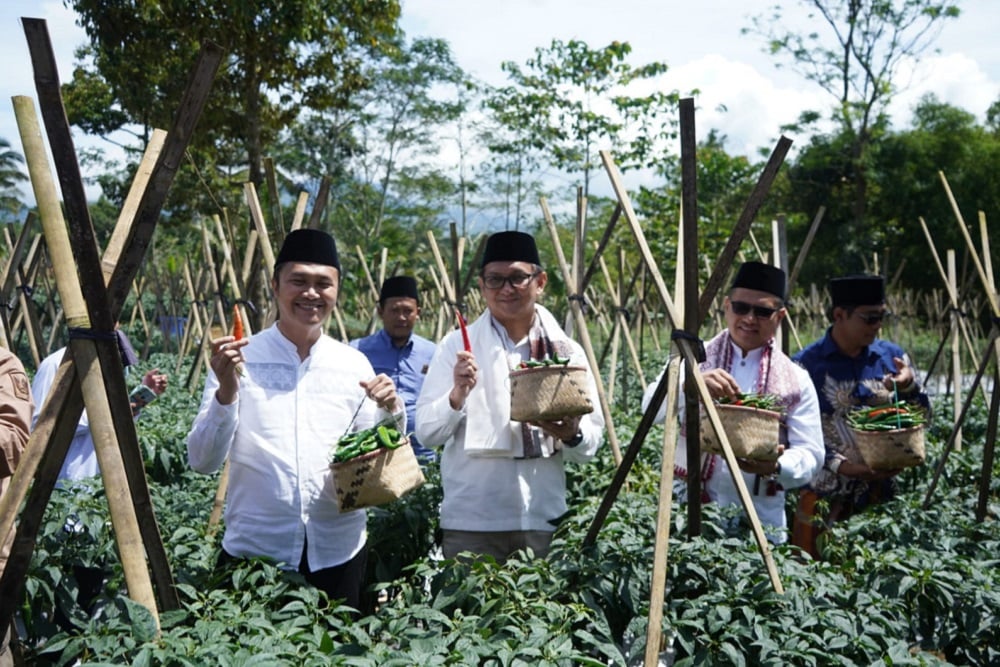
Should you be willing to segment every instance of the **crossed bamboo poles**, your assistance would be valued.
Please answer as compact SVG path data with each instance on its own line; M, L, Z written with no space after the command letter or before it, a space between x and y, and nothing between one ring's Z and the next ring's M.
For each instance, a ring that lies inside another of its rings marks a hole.
M18 123L50 253L56 258L57 282L68 324L76 330L9 488L0 501L0 536L12 531L17 507L27 498L17 529L14 544L0 583L0 624L7 628L22 587L43 515L84 406L86 404L129 594L149 610L158 625L157 594L162 609L176 609L179 604L151 503L113 330L151 239L170 185L203 108L223 52L211 42L203 47L162 150L153 160L150 177L135 199L135 209L122 212L118 227L101 264L59 87L59 81L45 20L21 18L34 68L36 87L70 226L67 234L32 101L25 97L14 98Z

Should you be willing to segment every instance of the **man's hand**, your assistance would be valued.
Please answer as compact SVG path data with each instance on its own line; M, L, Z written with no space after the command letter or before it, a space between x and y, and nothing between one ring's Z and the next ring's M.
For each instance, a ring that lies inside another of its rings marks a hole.
M449 395L449 401L453 410L459 410L463 407L468 396L477 383L478 375L478 367L475 357L472 352L464 351L459 351L456 356L456 361L453 371L453 387Z
M737 462L741 470L749 474L754 474L766 476L776 474L778 470L778 460L757 460L737 458ZM777 450L779 456L786 450L784 445L779 444Z
M234 336L228 335L211 340L212 353L209 364L219 381L219 387L216 392L216 397L220 404L226 405L231 404L235 401L239 388L238 365L244 362L241 351L250 341L249 337L237 341Z
M379 374L370 380L359 382L359 385L365 390L367 397L373 401L381 408L387 412L394 413L403 409L402 401L399 400L394 383L391 378L384 374Z
M719 399L725 397L732 397L738 395L741 391L740 387L733 376L723 369L716 368L703 372L702 376L708 389L710 395L715 399Z
M148 387L158 396L162 394L166 390L168 382L168 375L159 373L159 369L152 369L145 374L142 380L142 384Z
M910 388L916 379L912 368L902 358L894 357L893 361L896 369L896 373L888 373L884 376L883 381L886 388L892 390L905 391Z
M549 435L557 439L565 441L573 439L579 433L581 416L569 416L558 420L551 420L528 423L541 429Z

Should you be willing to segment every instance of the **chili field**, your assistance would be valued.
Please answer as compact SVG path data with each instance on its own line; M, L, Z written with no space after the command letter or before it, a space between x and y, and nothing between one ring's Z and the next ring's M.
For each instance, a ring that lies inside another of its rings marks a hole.
M515 558L502 567L492 562L458 563L437 558L437 508L441 495L438 472L429 467L425 484L398 503L369 511L370 548L368 607L357 618L272 563L257 561L216 569L221 532L208 529L218 477L195 474L186 465L185 436L196 413L198 397L171 389L139 419L138 429L157 517L181 600L181 610L161 613L159 636L149 611L126 596L102 489L96 480L57 490L49 506L16 618L26 660L36 665L490 665L642 665L649 605L662 430L652 429L593 547L582 546L615 469L608 447L588 466L568 466L571 513L562 520L549 559ZM950 400L938 400L929 422L927 463L899 475L900 497L832 530L823 561L813 561L788 545L774 549L785 594L774 593L754 542L744 527L730 528L734 513L705 505L702 537L686 538L686 506L675 502L668 558L661 665L1000 665L1000 531L997 526L998 468L991 471L988 518L980 524L975 519L987 409L979 397L963 429L964 450L952 453L927 510L923 501L950 430ZM102 572L106 582L87 610L77 603L83 572ZM641 414L615 409L619 441L629 443ZM145 367L174 368L174 357L155 353ZM623 402L638 406L637 394Z

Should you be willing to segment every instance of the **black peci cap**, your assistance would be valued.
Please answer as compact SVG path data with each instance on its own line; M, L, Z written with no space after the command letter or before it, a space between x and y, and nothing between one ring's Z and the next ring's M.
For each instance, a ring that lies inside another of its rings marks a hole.
M298 229L290 232L286 237L276 259L276 267L287 262L298 262L319 264L333 267L340 271L340 264L335 239L327 232L315 229Z
M781 269L771 265L758 262L745 262L739 268L730 288L742 288L765 292L773 295L784 301L786 297L787 286L785 272Z
M483 254L481 266L485 267L488 263L496 261L522 261L541 266L535 239L530 234L516 231L506 231L493 234L487 240L485 249Z

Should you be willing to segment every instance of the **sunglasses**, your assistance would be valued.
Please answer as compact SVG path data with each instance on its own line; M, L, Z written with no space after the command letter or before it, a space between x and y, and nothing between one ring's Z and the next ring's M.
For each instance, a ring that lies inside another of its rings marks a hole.
M866 325L873 325L881 322L886 318L890 317L892 313L886 311L863 313L854 310L854 314Z
M757 318L766 319L771 318L781 308L773 308L751 304L741 301L731 300L729 303L734 314L738 316L744 316L748 314L752 311Z

